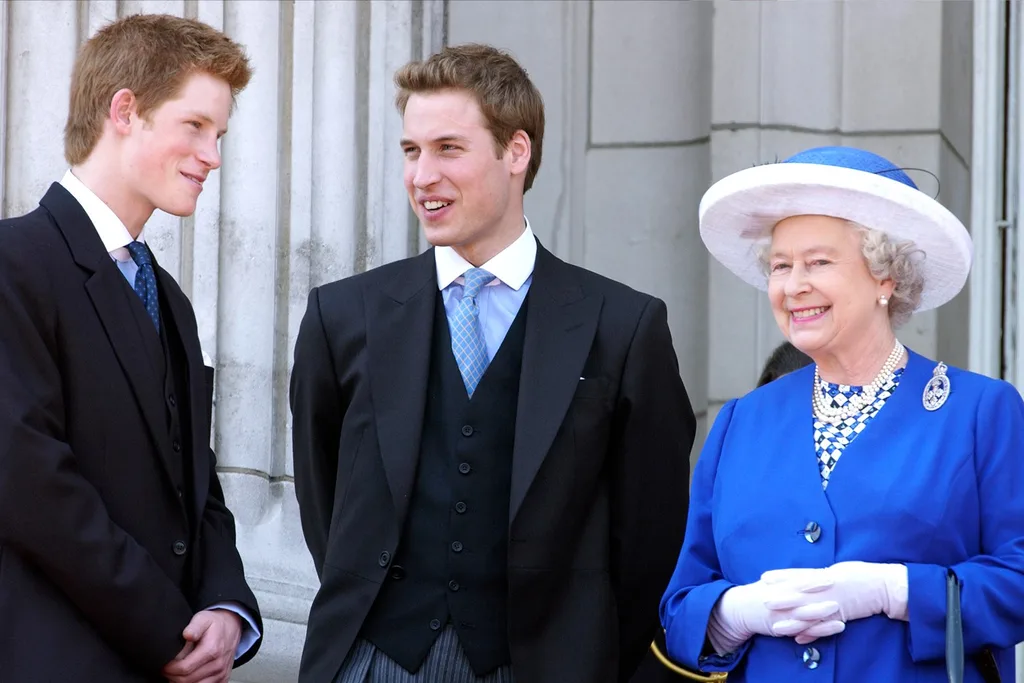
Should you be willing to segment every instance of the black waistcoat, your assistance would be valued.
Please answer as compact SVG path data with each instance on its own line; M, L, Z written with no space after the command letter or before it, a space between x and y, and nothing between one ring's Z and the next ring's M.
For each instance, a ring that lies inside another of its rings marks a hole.
M187 512L190 532L194 532L197 521L194 517L194 488L193 455L191 451L191 411L187 359L182 341L162 291L160 291L160 329L158 333L140 300L132 308L136 322L142 333L147 354L159 383L153 390L160 392L165 410L167 435L172 449L170 464L172 480Z
M452 623L474 671L480 676L510 661L507 634L507 546L512 454L528 296L470 400L453 354L445 309L439 292L436 301L427 402L414 489L398 550L389 574L360 633L408 671L417 671L444 624Z
M161 296L161 338L168 370L163 378L164 402L170 439L174 456L180 460L181 479L178 492L184 503L193 538L198 521L195 517L194 465L195 461L192 446L191 396L187 358L181 336L171 315L165 313L169 308Z

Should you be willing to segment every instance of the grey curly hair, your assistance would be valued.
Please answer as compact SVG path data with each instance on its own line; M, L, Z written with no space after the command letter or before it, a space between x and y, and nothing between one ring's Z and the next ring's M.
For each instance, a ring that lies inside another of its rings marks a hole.
M860 233L862 253L871 275L879 281L889 279L893 281L893 292L888 303L889 319L894 329L906 323L919 305L925 282L921 263L926 255L913 241L894 239L883 231L867 227L851 221L845 221L849 226ZM766 276L769 272L768 257L770 245L765 243L759 250L758 256Z

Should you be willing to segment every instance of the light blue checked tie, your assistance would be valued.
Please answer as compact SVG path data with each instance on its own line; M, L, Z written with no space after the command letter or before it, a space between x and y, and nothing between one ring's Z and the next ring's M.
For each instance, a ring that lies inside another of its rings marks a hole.
M462 298L453 312L449 323L453 351L468 394L471 398L489 363L486 347L479 320L479 309L477 297L483 287L494 279L493 275L486 271L478 268L472 268L464 273L464 286Z
M132 257L138 267L133 288L142 301L157 330L160 330L159 305L156 278L151 256L145 244L137 241L132 241L126 246Z

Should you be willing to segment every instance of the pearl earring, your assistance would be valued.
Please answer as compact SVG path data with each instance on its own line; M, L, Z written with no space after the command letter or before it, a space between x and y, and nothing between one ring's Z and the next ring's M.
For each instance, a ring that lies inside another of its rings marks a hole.
M879 304L884 307L888 305L888 299L885 295L881 295L879 298Z

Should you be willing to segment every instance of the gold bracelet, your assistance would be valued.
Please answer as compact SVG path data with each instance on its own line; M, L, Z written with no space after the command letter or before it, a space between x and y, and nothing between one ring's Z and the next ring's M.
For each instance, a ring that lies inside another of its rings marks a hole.
M727 674L722 672L717 672L706 674L692 672L679 666L670 660L658 647L656 642L652 641L650 648L659 662L671 671L688 679L696 681L723 681L727 679Z

